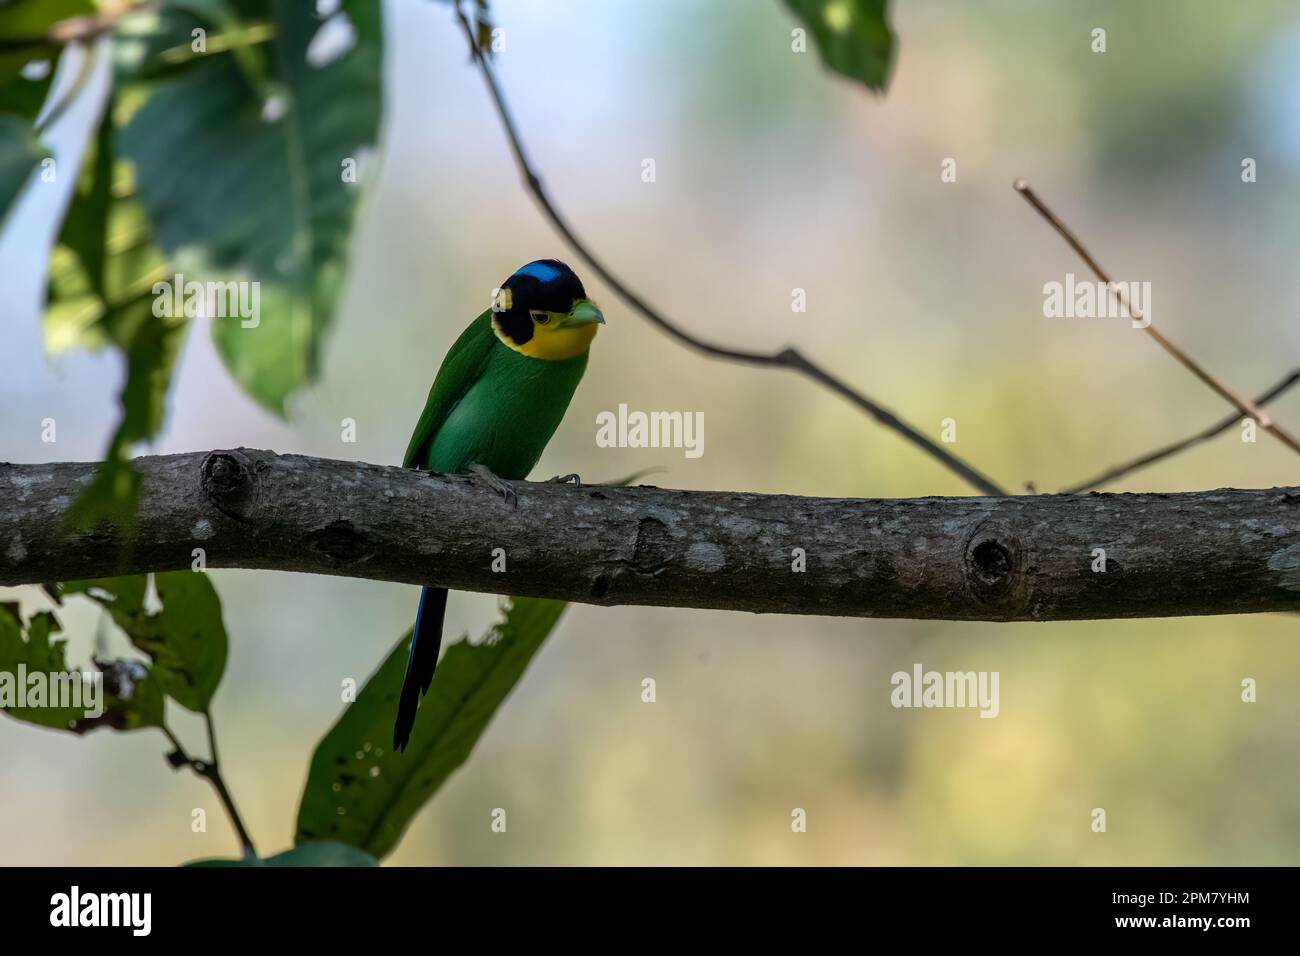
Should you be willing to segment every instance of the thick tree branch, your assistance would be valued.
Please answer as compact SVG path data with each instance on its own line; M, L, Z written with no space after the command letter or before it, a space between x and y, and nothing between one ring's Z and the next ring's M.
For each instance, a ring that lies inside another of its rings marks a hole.
M478 479L245 449L137 459L143 485L134 545L127 553L115 527L76 531L66 522L70 506L93 475L95 463L0 465L0 586L192 567L198 548L208 566L320 573L611 605L655 605L806 614L1010 621L1300 611L1300 488L1138 495L1034 496L862 500L517 482L518 508L512 508ZM1099 574L1096 549L1105 549L1105 571ZM504 554L505 572L492 570Z

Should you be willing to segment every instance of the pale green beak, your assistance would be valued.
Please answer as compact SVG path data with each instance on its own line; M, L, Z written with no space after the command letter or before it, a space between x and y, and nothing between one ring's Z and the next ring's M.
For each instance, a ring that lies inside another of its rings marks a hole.
M590 324L606 324L603 315L593 302L584 298L576 301L564 321L564 325L571 326Z

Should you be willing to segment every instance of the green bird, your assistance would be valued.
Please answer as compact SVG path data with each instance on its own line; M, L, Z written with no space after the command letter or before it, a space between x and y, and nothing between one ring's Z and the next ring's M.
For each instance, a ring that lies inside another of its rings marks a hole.
M604 317L587 297L578 276L563 262L544 258L520 267L497 291L491 308L479 315L458 338L442 362L404 458L404 466L441 473L476 474L488 480L508 502L515 503L514 491L502 479L521 480L531 471L561 421L587 365L589 347ZM394 729L394 748L404 750L409 740L420 699L430 686L439 654L447 597L446 589L425 587L421 592Z

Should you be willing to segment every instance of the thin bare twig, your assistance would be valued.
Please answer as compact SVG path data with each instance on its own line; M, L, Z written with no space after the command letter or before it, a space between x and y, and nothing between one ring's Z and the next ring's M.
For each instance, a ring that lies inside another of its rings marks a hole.
M1159 345L1212 390L1237 408L1241 414L1254 419L1265 429L1293 450L1300 454L1300 443L1278 425L1255 403L1237 393L1160 332L1147 320L1144 330L1155 339ZM1056 231L1080 257L1096 276L1110 287L1129 316L1135 319L1143 318L1139 312L1131 307L1122 286L1118 286L1105 271L1068 226L1046 206L1026 180L1022 178L1016 180L1013 186L1026 200Z
M607 266L575 232L550 198L529 159L493 70L479 45L471 22L457 2L454 8L469 43L471 53L485 80L524 182L553 226L595 273L626 302L649 321L688 348L720 360L753 366L781 368L795 371L833 391L941 463L984 495L1000 496L1007 494L995 482L921 433L887 409L837 378L792 347L772 354L736 349L707 342L692 335L679 323L670 319L635 292Z
M1082 493L1101 487L1142 468L1217 436L1241 421L1241 415L1229 415L1217 423L1186 439L1172 443L1135 459L1113 467L1089 479L1061 489L1062 494ZM1279 396L1300 380L1300 369L1295 369L1254 400L1256 405L1263 406Z
M236 807L232 796L220 771L213 721L210 712L204 711L210 750L210 760L206 761L189 755L173 731L165 723L161 728L174 749L173 766L187 766L195 773L209 782L213 787L236 831L243 853L247 857L256 857L256 850L251 837Z

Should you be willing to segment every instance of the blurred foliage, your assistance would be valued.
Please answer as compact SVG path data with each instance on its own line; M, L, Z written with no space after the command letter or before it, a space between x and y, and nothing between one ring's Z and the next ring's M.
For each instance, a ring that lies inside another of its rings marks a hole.
M359 164L377 142L383 108L381 10L377 3L349 0L324 20L310 4L277 4L267 0L168 0L146 16L126 17L114 35L114 88L83 166L51 264L47 338L52 347L114 345L127 359L121 418L104 455L105 464L73 514L83 526L106 520L128 526L138 497L138 477L128 464L132 446L159 433L172 371L192 308L187 302L183 314L159 313L159 284L180 276L199 283L256 283L261 317L227 316L211 324L218 349L234 377L260 405L284 415L287 396L318 374L321 349L343 285L357 200ZM883 0L786 0L812 31L828 66L883 90L893 46ZM0 59L0 107L18 110L0 120L0 219L46 153L29 125L46 88L18 74L30 59L59 53L38 46ZM59 20L92 10L89 0L27 1L0 8L0 37L38 36ZM487 0L476 0L473 11L480 44L489 47L493 28Z
M51 59L29 61L33 74L8 78L0 83L0 116L16 118L22 121L24 127L23 136L32 135L31 127L47 99L52 83L57 56ZM11 137L16 135L16 128L5 135ZM19 182L15 187L25 184Z
M233 859L211 859L196 861L186 865L192 867L309 867L326 866L366 867L379 865L374 857L346 844L328 841L316 841L303 844L270 857Z
M49 90L61 49L55 45L35 45L21 51L0 53L0 230L4 227L9 209L27 184L31 174L49 153L40 143L33 124ZM0 6L0 37L34 37L46 34L53 23L87 12L94 8L90 0L17 0ZM23 76L24 68L42 65L35 75Z
M56 22L93 12L95 5L94 0L8 0L0 5L0 38L33 38L46 35ZM0 52L0 87L6 87L19 76L20 71L30 62L44 60L57 60L62 48L54 44L34 44L20 51ZM28 115L33 117L36 111L34 107Z
M49 699L38 706L7 706L4 711L14 718L47 727L81 733L103 726L123 731L162 726L164 709L162 690L148 668L136 661L123 660L93 663L99 673L70 671L66 662L66 641L50 639L62 629L53 612L46 611L33 614L24 627L16 605L0 605L0 687L6 675L16 683L22 675L41 674L53 689L56 678L70 688L73 683L81 685L81 700L89 705L87 678L98 677L102 682L102 694L98 702L102 714L87 715L89 707L51 706Z
M1237 86L1257 65L1267 36L1260 28L1272 16L1268 3L1244 4L1234 8L1230 16L1213 17L1214 29L1188 15L1172 17L1161 4L1139 3L1127 10L1123 29L1108 30L1106 54L1089 54L1090 95L1080 101L1083 124L1095 141L1096 158L1110 176L1134 189L1169 183L1173 170L1215 173L1223 158L1216 151L1235 140L1240 132L1242 106ZM1134 84L1132 71L1116 66L1141 51L1141 84ZM1079 17L1091 27L1103 25L1085 9L1078 10ZM1188 81L1188 60L1196 64L1196 81ZM1059 40L1047 43L1038 55L1050 55L1050 47L1059 45Z
M31 175L49 153L40 143L27 122L20 117L0 114L0 229L4 224L8 210L22 191Z
M295 849L267 859L199 861L204 866L365 866L390 853L414 816L470 754L492 718L553 629L566 605L550 600L518 599L506 608L503 620L478 644L464 639L448 648L418 713L411 746L404 755L386 747L405 670L410 634L405 635L317 747L302 798ZM20 720L79 733L104 725L119 730L165 727L165 697L190 710L210 716L210 705L225 668L228 642L217 594L205 572L183 571L152 575L159 608L149 609L149 575L70 582L62 587L63 597L80 595L98 604L147 660L94 661L103 685L102 715L86 716L87 707L52 707L44 698L32 707L16 695L5 711ZM16 604L0 604L0 690L17 695L16 682L27 674L68 674L71 681L82 682L86 675L66 669L65 642L50 640L61 628L53 612L41 611L24 623ZM172 764L183 767L187 759L178 751Z
M887 0L785 0L788 7L795 12L811 32L827 67L848 77L859 81L874 91L882 92L886 87L896 44L895 38L886 18Z
M217 595L206 573L184 571L154 574L154 586L160 607L155 611L146 608L150 577L145 575L71 582L62 587L63 596L82 595L103 607L136 649L149 657L148 663L133 659L93 660L104 688L103 715L86 718L85 708L11 709L10 713L18 718L80 733L104 725L121 731L163 726L165 695L191 711L207 713L225 667L229 645ZM67 673L64 641L51 641L49 636L62 630L53 612L35 614L24 628L16 606L4 605L0 618L0 673L14 673L21 663L31 672Z
M99 471L75 504L74 520L89 526L106 519L129 529L134 519L139 477L129 463L133 444L154 436L162 426L172 369L186 328L185 317L156 316L154 285L170 276L170 268L153 239L153 232L138 202L130 163L119 158L115 150L115 98L110 97L87 150L50 265L45 332L48 346L57 351L75 345L98 347L110 342L126 357L127 371L120 396L122 412Z
M147 85L147 95L122 130L122 152L135 163L140 200L161 244L187 279L259 283L262 316L255 326L232 316L212 322L216 344L232 374L256 401L283 415L287 395L318 373L320 350L342 287L359 186L346 176L377 141L382 111L380 5L363 0L345 3L331 19L321 22L310 5L243 1L232 6L247 33L270 37L252 48L236 42L229 48L252 55L198 55ZM174 47L186 47L187 30L173 34Z
M299 810L296 840L301 844L321 838L340 840L381 858L390 853L417 812L468 758L488 724L553 629L566 605L561 601L519 598L507 606L503 620L478 644L465 638L447 648L417 713L410 744L404 753L389 747L394 716L407 664L410 634L405 634L316 748Z
M320 351L342 287L365 153L376 145L382 116L380 5L353 0L323 19L309 3L285 4L262 0L169 0L152 13L125 16L112 37L112 90L83 164L50 264L46 338L50 349L112 345L125 357L127 373L120 395L122 414L96 478L76 505L73 519L85 526L108 520L129 531L138 494L138 477L128 463L134 444L154 437L162 426L174 363L189 320L205 307L200 297L160 284L241 282L257 290L257 315L219 317L212 325L214 339L231 373L255 400L282 415L288 395L318 373ZM45 154L32 123L50 84L19 75L23 64L60 52L38 46L0 59L0 220ZM27 2L0 9L0 38L40 35L55 21L92 8L79 0Z
M61 675L69 673L65 659L65 642L61 640L51 641L51 635L62 630L57 620L49 611L35 614L24 625L17 604L0 604L0 688L13 681L11 693L17 693L18 683L26 674ZM43 699L39 705L30 707L6 706L4 711L15 718L47 727L70 730L82 715L82 708L48 706ZM73 679L79 683L83 680L82 675L74 674ZM5 693L4 698L18 700Z

